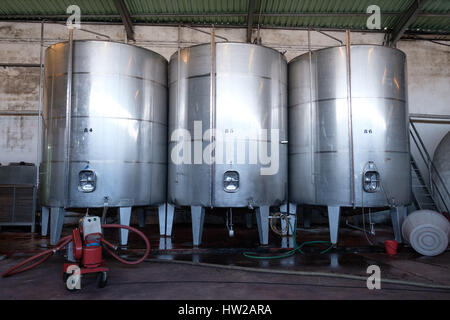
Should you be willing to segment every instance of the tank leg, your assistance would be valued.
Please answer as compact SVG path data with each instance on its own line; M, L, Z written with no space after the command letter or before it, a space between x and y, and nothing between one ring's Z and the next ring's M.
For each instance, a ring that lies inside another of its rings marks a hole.
M174 217L175 206L169 203L167 203L166 220L166 236L170 237L172 233L172 232Z
M167 238L166 239L166 248L167 250L171 250L172 249L172 245L171 238L169 237Z
M52 207L50 210L50 245L54 245L59 241L61 234L64 222L65 212L64 208L56 207Z
M43 206L41 212L41 235L43 236L47 236L48 231L49 217L49 208Z
M340 207L332 206L328 206L328 210L329 226L331 243L333 244L337 244L338 238L339 225L340 215Z
M158 209L159 219L159 224L160 234L161 236L165 235L170 237L171 235L173 223L174 211L175 208L174 205L168 203L164 203L164 204L159 205Z
M291 214L288 216L289 226L288 231L288 235L291 236L295 234L296 230L295 231L296 224L296 220L297 218L295 214Z
M137 208L138 216L138 223L140 228L144 228L145 226L146 216L145 209L143 208Z
M283 219L281 219L281 224L282 230L287 230L287 232L289 236L293 235L295 226L296 220L297 205L294 203L291 203L287 204L283 204L280 208L280 212L285 214L288 213L288 216L289 226L286 226L286 221Z
M288 248L288 242L287 237L282 237L281 240L281 248L285 249Z
M296 237L297 216L297 205L293 203L289 203L289 214L288 219L289 223L288 234L288 248L293 248L294 246L294 237Z
M205 208L200 206L191 206L192 227L193 237L193 244L194 246L198 246L201 244L202 240L202 236L204 220L205 212Z
M119 223L123 225L128 226L130 225L131 211L132 207L120 207L119 210ZM129 233L127 229L120 229L120 244L124 246L127 245L128 239L128 233Z
M246 223L246 227L247 229L251 229L253 226L252 218L253 218L252 214L253 213L249 212L245 214Z
M159 244L159 250L164 250L166 249L165 242L165 237L161 236L160 235Z
M393 207L390 209L391 219L395 237L395 240L400 243L402 242L402 238L401 229L403 222L407 215L407 208L404 206L400 206L396 207Z
M289 214L288 219L289 223L288 234L290 236L294 235L296 231L295 228L296 228L297 210L297 205L293 203L289 203Z
M285 219L281 219L281 229L283 237L287 235L288 231L291 231L287 229L290 227L287 224Z
M310 228L311 226L312 208L310 207L305 207L303 210L303 224L304 228Z
M158 212L159 228L160 236L164 236L166 233L166 205L164 204L162 204L158 206ZM160 239L162 239L161 237Z
M258 228L259 236L259 240L261 245L267 245L268 243L269 231L269 217L270 207L268 206L264 206L256 208L256 217Z

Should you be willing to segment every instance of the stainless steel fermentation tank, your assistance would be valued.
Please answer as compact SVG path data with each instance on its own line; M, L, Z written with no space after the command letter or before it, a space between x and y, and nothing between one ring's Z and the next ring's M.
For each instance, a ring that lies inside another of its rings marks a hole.
M120 223L129 224L131 207L160 204L166 201L167 141L167 61L161 56L149 50L130 45L106 41L70 41L52 45L46 50L43 110L44 136L40 180L40 200L43 206L43 218L48 220L49 207L51 220L51 242L56 242L59 238L66 208L120 207ZM122 243L126 243L127 231L122 236Z
M410 204L411 188L406 74L406 56L402 51L382 46L370 45L350 45L323 49L304 54L292 60L289 64L289 196L291 202L298 204L328 206L331 241L337 243L340 207L381 207L390 206L397 240L401 240L399 226L406 213L405 205Z
M169 157L168 184L168 202L180 206L191 206L194 245L200 245L204 218L205 207L220 207L229 208L244 207L255 208L261 243L266 244L268 240L268 227L269 207L285 202L287 190L287 63L285 57L276 50L258 45L239 43L222 42L213 44L203 44L180 50L171 57L169 64ZM225 149L222 163L218 161L208 164L207 159L201 155L202 150L208 150L211 141L217 142L215 158L219 159L219 140L224 141L230 138L245 146L246 162L239 162L236 155L230 160L225 159L229 151ZM250 146L256 139L258 151L262 144L269 142L267 155L279 156L279 160L272 158L271 164L264 164L258 159L257 163L249 161L249 155L253 152ZM174 162L172 158L175 149L183 141L187 141L191 151L190 163ZM267 175L262 174L261 168L269 168L272 164L274 173ZM181 138L173 132L180 129L190 133ZM208 134L208 129L216 129L216 137ZM259 130L267 130L267 136L258 136ZM277 141L271 141L275 130L278 134ZM200 135L195 133L195 126L201 126ZM169 213L168 220L173 221Z

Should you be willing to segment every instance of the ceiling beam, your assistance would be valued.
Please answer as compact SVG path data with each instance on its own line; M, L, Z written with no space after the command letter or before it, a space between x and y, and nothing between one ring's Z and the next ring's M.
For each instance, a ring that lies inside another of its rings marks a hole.
M130 15L130 17L135 19L144 18L190 18L229 17L248 17L248 12L236 12L234 13L211 13L189 14L172 13L136 14ZM367 17L371 14L359 12L346 12L324 13L317 12L301 13L275 13L268 12L260 14L263 17ZM38 14L34 15L14 14L7 14L5 15L0 15L0 20L23 20L27 19L34 20L39 20L46 19L51 20L55 19L66 20L68 15L62 14ZM121 19L121 15L115 14L86 14L82 16L84 21L91 21L91 19ZM450 13L423 12L418 14L419 17L446 18L450 18ZM403 12L382 12L383 16L400 16Z
M432 37L434 36L433 40L445 40L450 39L450 33L446 30L429 30L423 31L407 30L402 38L410 38L416 35L426 35ZM267 24L259 26L261 29L286 30L302 30L304 31L311 30L311 27L305 26L280 26L272 24ZM134 25L145 26L176 27L180 26L180 22L135 22ZM122 25L122 21L113 21L111 20L107 21L91 20L85 19L85 24L98 25ZM325 31L344 32L349 28L327 27L317 27L313 26L312 28L316 31ZM216 28L237 29L245 28L246 24L216 24ZM183 22L182 27L211 28L211 24L203 23L195 23ZM385 33L385 31L376 29L372 30L359 27L350 28L353 32L372 33ZM29 20L23 19L11 20L3 19L0 14L0 22L10 22L12 21L20 23L41 23L41 20ZM66 15L63 20L59 19L51 19L47 15L44 23L65 24L68 15Z
M128 9L125 4L124 0L114 0L114 3L120 15L121 19L126 31L127 37L127 38L131 40L135 40L134 37L133 22L132 24L131 16Z
M398 17L397 21L392 30L389 43L390 47L395 47L397 42L403 35L407 29L416 19L420 11L428 0L415 0L408 9Z
M253 24L253 20L255 5L255 0L249 0L248 8L247 21L247 42L249 43L251 42L252 30Z

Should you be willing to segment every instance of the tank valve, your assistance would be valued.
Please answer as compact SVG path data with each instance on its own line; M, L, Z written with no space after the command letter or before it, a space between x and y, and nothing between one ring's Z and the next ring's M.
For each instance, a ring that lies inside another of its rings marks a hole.
M253 210L254 208L253 204L253 200L254 199L250 198L248 200L248 209Z
M229 237L233 237L234 235L233 225L232 216L232 210L230 207L228 210L227 208L226 221L226 226L228 230L229 234Z

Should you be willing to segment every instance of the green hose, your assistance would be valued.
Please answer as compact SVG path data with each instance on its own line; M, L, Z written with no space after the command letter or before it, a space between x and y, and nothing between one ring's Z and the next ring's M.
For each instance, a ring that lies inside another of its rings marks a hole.
M296 238L297 222L297 217L295 220L295 228L292 227L289 221L287 221L288 225L288 235L289 233L289 229L293 230L292 235L293 233L294 248L281 255L271 256L260 256L253 252L244 252L243 255L248 258L255 259L281 259L289 257L293 255L297 252L299 252L302 254L306 254L302 250L303 247L308 245L327 244L328 248L320 252L320 254L324 254L328 252L333 248L333 244L328 241L308 241L304 242L297 246Z

